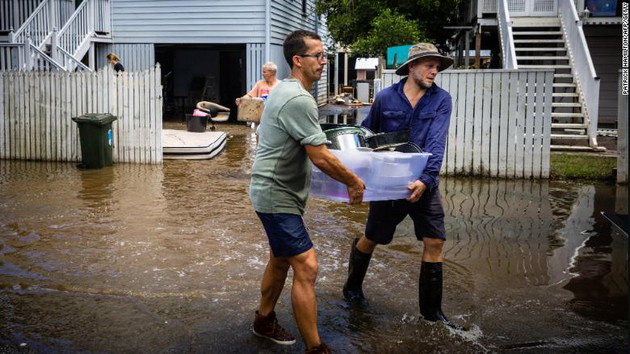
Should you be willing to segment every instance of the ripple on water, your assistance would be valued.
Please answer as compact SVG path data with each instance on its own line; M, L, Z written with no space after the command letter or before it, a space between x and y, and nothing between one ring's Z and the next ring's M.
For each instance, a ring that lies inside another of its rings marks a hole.
M260 282L269 254L265 233L250 204L247 192L254 148L251 129L244 126L221 125L232 136L224 153L209 161L166 161L160 166L119 164L103 170L79 171L72 163L0 162L0 298L8 301L16 314L5 316L0 328L21 328L14 338L25 338L31 348L40 344L44 351L176 351L227 352L278 349L250 336L251 317L260 296ZM618 315L606 316L601 314L626 313L613 300L627 296L626 240L620 239L593 216L610 203L615 187L596 188L545 181L507 181L445 177L441 183L446 219L443 309L450 318L471 328L465 333L453 333L441 326L418 320L418 280L423 246L415 238L412 220L406 219L398 227L392 244L376 248L363 288L374 309L361 314L341 306L341 288L345 282L351 241L364 234L368 203L357 206L310 199L304 218L318 255L319 269L317 288L321 336L337 350L349 352L466 352L570 348L616 351L629 326ZM276 310L283 324L297 335L290 304L291 277ZM304 349L298 344L287 350L298 351Z

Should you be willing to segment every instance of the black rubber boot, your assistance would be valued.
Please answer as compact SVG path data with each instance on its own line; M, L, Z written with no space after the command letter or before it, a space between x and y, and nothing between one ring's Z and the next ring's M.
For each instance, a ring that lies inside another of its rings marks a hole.
M362 291L362 284L367 271L372 254L363 253L356 248L356 245L359 239L355 239L352 244L349 261L348 278L343 288L343 294L345 299L352 305L364 308L368 306L368 303Z
M463 328L447 319L441 309L442 295L443 271L443 262L422 262L419 284L419 297L420 311L425 320L432 321L439 321L452 328L458 330L462 330Z

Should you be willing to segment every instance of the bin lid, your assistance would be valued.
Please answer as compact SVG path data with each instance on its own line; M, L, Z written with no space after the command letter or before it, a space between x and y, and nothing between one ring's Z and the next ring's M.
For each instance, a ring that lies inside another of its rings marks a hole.
M73 117L72 120L78 123L90 123L96 125L105 125L112 122L118 118L109 113L88 113L77 117Z

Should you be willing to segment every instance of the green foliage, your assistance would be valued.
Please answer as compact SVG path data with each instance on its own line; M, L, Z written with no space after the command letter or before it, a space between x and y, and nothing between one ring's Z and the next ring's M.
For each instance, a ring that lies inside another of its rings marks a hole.
M354 55L361 56L384 56L387 48L388 47L399 45L411 44L427 40L420 35L425 32L420 29L418 24L414 21L408 20L403 16L390 9L384 9L379 16L373 19L371 28L366 36L358 39L351 45L351 50Z
M355 54L366 55L384 55L386 47L416 43L420 41L430 41L439 46L453 33L442 27L456 23L459 5L466 5L468 1L458 0L317 0L317 11L321 14L325 14L328 20L328 29L332 37L338 44L351 48Z

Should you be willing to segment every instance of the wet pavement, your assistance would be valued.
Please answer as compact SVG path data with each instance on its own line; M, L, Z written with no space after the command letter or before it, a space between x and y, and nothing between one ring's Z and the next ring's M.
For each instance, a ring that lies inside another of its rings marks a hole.
M250 128L242 125L216 125L232 135L223 154L210 161L167 161L159 166L121 164L98 170L78 170L74 164L12 161L0 161L0 352L173 352L215 353L301 352L304 348L301 342L287 348L271 344L252 335L250 326L259 297L260 280L268 254L264 232L252 209L247 196L255 138ZM368 205L354 206L319 200L309 200L305 220L319 256L320 269L317 287L320 329L323 340L340 352L601 352L624 352L628 346L628 240L602 217L599 211L625 211L628 191L611 185L588 185L561 182L459 178L443 178L440 186L446 211L445 282L444 309L448 316L470 329L460 333L418 319L417 296L421 246L413 236L413 224L407 219L399 226L393 244L376 249L364 289L372 305L369 311L348 310L341 298L351 240L362 235ZM289 280L276 311L282 323L295 335L299 335L291 315Z

